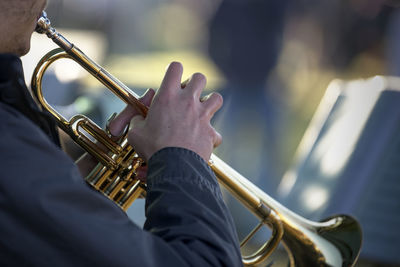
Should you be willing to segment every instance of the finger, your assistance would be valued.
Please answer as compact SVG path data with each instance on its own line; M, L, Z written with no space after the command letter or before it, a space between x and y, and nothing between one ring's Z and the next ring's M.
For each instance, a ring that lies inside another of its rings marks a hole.
M162 94L170 92L174 92L177 88L181 88L181 82L183 71L183 67L181 63L177 62L172 62L168 67L165 75L161 84L160 88L158 92L160 94Z
M212 93L201 99L202 104L208 117L211 118L212 118L216 111L217 111L221 108L223 103L223 99L221 95L218 93Z
M222 137L218 132L214 130L215 131L214 142L214 148L218 147L222 142Z
M140 114L135 108L129 105L128 105L120 113L109 121L109 129L110 133L114 136L119 136L123 131L133 117ZM146 92L139 100L141 102L145 105L148 106L150 105L155 93L154 89L149 88Z
M151 104L155 94L156 93L154 89L150 88L149 88L142 97L139 98L140 102L142 102L145 106L149 107ZM137 115L139 115L139 112L137 112Z
M147 172L148 168L146 164L145 166L143 166L139 167L136 171L136 178L141 181L144 182L146 182Z
M187 83L184 91L192 95L193 95L194 99L199 99L202 92L206 85L207 81L206 77L202 74L200 73L196 73L194 74L193 74L189 81Z

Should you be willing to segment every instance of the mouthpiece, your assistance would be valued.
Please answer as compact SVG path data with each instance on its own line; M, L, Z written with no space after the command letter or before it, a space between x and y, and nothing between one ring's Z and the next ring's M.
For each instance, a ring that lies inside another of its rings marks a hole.
M70 50L73 46L73 44L72 44L54 29L51 25L51 23L47 16L47 13L43 10L42 13L39 19L38 19L35 31L40 34L45 34L51 39L58 45L66 51Z
M44 33L49 34L47 33L55 32L55 29L51 27L51 23L47 16L47 13L44 11L42 11L42 13L39 19L38 19L35 31L38 33L42 34Z

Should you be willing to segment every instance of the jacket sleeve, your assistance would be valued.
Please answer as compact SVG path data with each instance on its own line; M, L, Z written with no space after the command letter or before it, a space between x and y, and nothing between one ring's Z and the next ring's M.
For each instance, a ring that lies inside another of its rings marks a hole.
M196 154L187 150L176 148L169 148L160 151L149 160L148 195L146 202L146 221L144 230L135 225L120 208L100 194L91 189L83 180L74 164L64 153L51 143L43 133L27 119L14 114L17 118L1 117L0 136L1 165L2 171L0 181L0 266L242 266L235 230L229 214L223 202L215 178L206 163Z
M180 254L180 258L188 265L195 266L237 266L241 264L240 252L237 246L238 242L232 220L223 201L219 186L212 171L200 156L191 151L180 148L168 148L160 151L151 158L149 163L148 194L146 201L146 215L147 219L144 228L150 232L168 242L172 249Z

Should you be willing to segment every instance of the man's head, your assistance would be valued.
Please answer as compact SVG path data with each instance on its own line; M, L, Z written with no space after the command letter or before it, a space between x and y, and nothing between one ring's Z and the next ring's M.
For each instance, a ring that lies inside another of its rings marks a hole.
M24 55L29 51L31 35L35 28L36 22L47 3L47 0L0 0L0 18L1 22L0 27L0 53L12 53L20 56Z

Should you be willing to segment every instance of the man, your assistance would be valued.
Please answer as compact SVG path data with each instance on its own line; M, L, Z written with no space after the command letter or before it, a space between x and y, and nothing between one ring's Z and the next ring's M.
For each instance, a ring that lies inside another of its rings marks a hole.
M146 211L147 220L143 230L132 223L121 209L102 195L90 188L83 180L76 165L58 147L58 136L52 120L35 106L24 83L20 56L28 52L30 39L38 17L46 4L46 0L0 0L0 114L0 149L1 153L0 198L0 266L242 266L240 252L232 220L224 204L214 175L206 163L214 147L221 143L221 136L210 126L210 119L223 102L219 94L212 94L206 99L199 100L201 92L205 85L205 77L200 74L194 74L182 90L181 85L182 65L172 62L157 93L151 90L141 99L143 103L150 106L147 117L143 118L130 108L125 109L110 125L112 134L118 135L128 122L132 120L128 140L148 163ZM90 159L80 162L82 175L86 173Z

